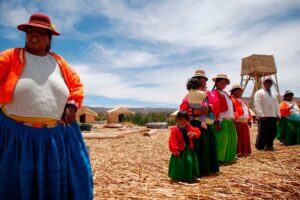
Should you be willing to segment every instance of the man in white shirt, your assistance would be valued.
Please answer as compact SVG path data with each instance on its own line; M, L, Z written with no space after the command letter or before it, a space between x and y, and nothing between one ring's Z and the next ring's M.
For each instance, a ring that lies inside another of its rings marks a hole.
M254 100L254 104L256 115L258 119L258 133L255 146L259 150L270 150L270 151L274 150L273 146L273 142L276 136L277 130L277 121L280 117L279 105L276 96L272 94L271 89L273 82L270 77L266 77L263 81L263 88L259 90L255 93Z

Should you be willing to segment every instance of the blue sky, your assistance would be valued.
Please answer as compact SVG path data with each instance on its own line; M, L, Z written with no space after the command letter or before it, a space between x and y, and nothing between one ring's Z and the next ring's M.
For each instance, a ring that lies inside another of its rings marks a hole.
M210 79L220 73L225 73L230 77L232 85L240 82L241 58L254 54L269 54L274 55L277 67L279 84L281 93L288 89L293 91L296 96L300 96L299 78L300 56L300 1L294 0L233 0L229 1L215 0L104 0L53 0L49 1L39 0L30 1L20 0L0 1L0 51L10 48L24 46L25 37L24 33L17 30L15 26L27 22L32 12L46 12L62 36L52 38L52 50L64 57L80 76L85 86L85 97L84 104L91 106L99 106L112 107L116 106L141 107L164 107L177 108L186 93L185 85L196 69L204 69L209 79L208 86L210 90L214 84ZM249 84L244 96L250 96L253 84ZM232 87L228 86L226 91Z

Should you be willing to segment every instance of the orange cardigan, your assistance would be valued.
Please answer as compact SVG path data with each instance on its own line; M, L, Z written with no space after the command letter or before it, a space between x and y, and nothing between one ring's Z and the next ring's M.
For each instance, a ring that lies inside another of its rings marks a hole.
M244 115L244 110L241 102L239 101L238 100L238 99L233 96L230 97L232 101L235 108L234 111L235 109L235 119L237 120L242 116ZM249 117L248 115L248 120L249 122L252 118L249 108L248 104L247 103L244 99L241 99L246 105L248 108Z
M4 51L0 53L0 104L4 104L12 102L13 92L17 82L21 75L25 65L26 60L25 59L25 48L13 48ZM60 56L52 52L49 52L57 61L66 84L69 89L70 95L67 103L75 104L78 109L81 106L84 96L83 86L78 75L73 71L64 59Z
M282 101L280 104L280 112L282 117L288 116L291 115L291 112L289 108L290 106L286 101ZM299 104L295 101L293 101L293 103L299 106Z

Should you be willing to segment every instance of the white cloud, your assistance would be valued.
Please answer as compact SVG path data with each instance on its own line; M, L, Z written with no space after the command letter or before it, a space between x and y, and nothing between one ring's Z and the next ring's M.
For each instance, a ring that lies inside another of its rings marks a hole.
M105 45L97 44L92 44L89 48L91 53L92 54L88 55L92 57L94 61L105 64L107 66L114 68L128 68L143 67L151 65L155 65L156 61L155 55L152 54L148 52L140 50L128 50L124 48L116 47L118 48L108 48L103 46Z
M288 89L294 90L296 97L300 95L298 76L300 49L300 38L298 34L300 30L300 24L299 15L290 15L290 12L300 11L300 2L292 0L269 0L223 1L219 0L201 1L196 0L152 1L114 1L104 0L98 1L86 0L56 0L45 2L41 8L35 3L22 5L16 1L12 3L1 3L0 26L14 26L27 20L32 11L36 8L47 10L59 31L77 39L81 42L90 43L82 55L88 58L89 63L81 64L88 61L81 58L71 61L85 83L87 94L117 99L133 99L147 102L179 104L186 91L185 86L187 79L199 68L204 68L210 80L207 88L211 89L213 85L211 78L219 73L227 73L234 84L240 82L241 59L252 54L273 54L277 65L279 82L281 91ZM95 31L86 32L80 27L90 22L85 19L90 16L108 19L111 25L104 29L99 28L100 24L95 24ZM108 37L112 42L107 42L102 36Z

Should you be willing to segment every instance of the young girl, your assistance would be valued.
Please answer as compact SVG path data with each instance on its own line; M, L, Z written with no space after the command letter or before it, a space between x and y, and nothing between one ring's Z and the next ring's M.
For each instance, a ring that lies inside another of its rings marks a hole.
M175 180L181 181L192 182L193 177L199 177L198 161L195 153L193 149L193 138L198 138L200 135L200 129L192 127L189 123L189 114L185 111L178 111L176 118L176 126L171 128L171 134L169 140L169 148L172 153L169 163L169 169L168 173L169 177Z

